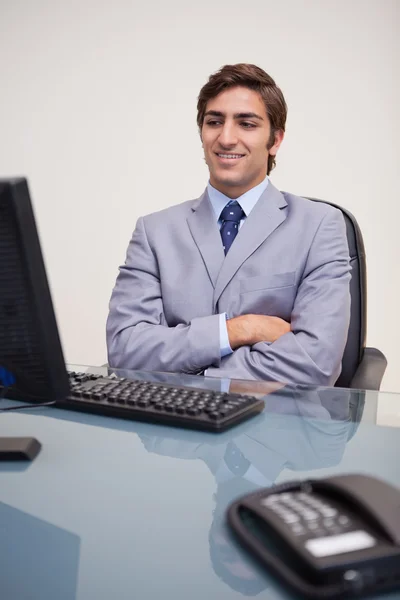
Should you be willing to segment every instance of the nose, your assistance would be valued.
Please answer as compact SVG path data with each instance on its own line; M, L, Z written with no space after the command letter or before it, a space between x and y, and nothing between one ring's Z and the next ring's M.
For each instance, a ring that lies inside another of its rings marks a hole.
M236 129L233 123L225 122L221 130L220 129L220 134L218 140L220 145L226 148L234 147L237 143L238 140L237 137Z

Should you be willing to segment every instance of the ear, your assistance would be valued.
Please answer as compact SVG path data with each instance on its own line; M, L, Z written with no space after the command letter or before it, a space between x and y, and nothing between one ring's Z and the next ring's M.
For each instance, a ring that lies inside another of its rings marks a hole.
M269 150L269 154L273 156L275 156L277 153L280 146L283 141L284 137L285 134L283 130L277 130L275 133L275 141L273 145Z

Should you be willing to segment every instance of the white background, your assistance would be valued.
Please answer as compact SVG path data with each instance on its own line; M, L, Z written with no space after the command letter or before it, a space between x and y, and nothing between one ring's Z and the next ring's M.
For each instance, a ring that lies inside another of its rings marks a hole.
M390 361L381 389L400 392L399 313L399 146L400 1L396 0L236 0L194 3L181 0L162 2L71 0L67 2L44 0L0 0L0 176L23 175L28 176L67 362L100 364L106 361L105 328L109 297L138 216L199 196L208 181L196 125L196 104L199 91L210 74L226 63L251 62L263 67L282 88L289 107L286 137L271 180L278 188L297 194L323 198L346 207L357 217L365 239L368 273L368 344L380 348Z

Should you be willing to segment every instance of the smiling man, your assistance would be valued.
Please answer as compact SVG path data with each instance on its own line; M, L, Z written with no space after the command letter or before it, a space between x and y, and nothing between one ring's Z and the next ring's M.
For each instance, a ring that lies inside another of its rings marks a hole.
M268 179L284 136L287 108L282 92L269 75L253 64L226 65L209 78L199 94L197 121L210 175L209 183L202 196L139 219L128 248L125 264L121 267L111 299L107 328L108 355L110 366L118 368L195 373L204 373L208 376L326 385L333 385L340 373L350 318L350 266L345 225L341 212L328 205L278 191Z

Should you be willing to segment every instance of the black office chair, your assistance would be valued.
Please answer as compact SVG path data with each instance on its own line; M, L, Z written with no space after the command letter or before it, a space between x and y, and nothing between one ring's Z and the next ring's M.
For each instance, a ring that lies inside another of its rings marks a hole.
M366 265L365 249L361 232L355 217L347 210L333 203L315 198L308 198L316 202L324 202L340 210L345 218L352 271L352 276L350 285L351 303L351 312L348 338L342 361L342 370L335 386L357 389L379 390L388 363L382 352L375 348L365 348L366 338L367 306Z

